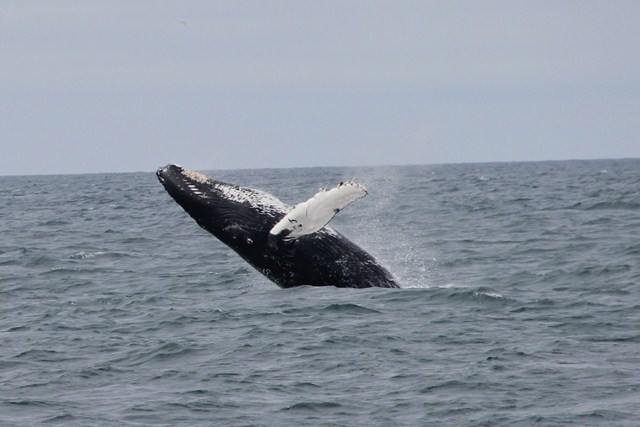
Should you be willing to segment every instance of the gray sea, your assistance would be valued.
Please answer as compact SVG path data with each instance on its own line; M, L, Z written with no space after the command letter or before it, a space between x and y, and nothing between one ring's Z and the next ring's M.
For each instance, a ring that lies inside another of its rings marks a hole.
M201 228L167 195L153 173L0 177L0 426L141 426L640 426L640 159L618 160L348 168L271 169L204 172L214 178L267 190L290 205L307 199L319 189L352 178L368 186L369 194L337 215L331 224L368 251L397 276L404 289L278 288Z

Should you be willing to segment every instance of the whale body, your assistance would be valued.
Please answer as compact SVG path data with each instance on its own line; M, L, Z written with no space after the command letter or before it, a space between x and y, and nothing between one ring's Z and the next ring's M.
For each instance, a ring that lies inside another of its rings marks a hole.
M361 288L375 287L394 288L400 287L392 274L371 255L327 224L333 216L351 202L367 195L364 187L355 183L343 183L330 190L322 190L309 200L298 205L292 209L271 194L256 189L239 186L212 179L174 164L170 164L157 170L156 175L170 196L202 227L232 249L258 271L281 287L286 288L304 285Z

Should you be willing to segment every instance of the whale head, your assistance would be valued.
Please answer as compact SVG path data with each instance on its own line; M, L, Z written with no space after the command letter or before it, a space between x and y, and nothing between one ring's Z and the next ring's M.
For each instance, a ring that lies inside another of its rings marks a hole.
M269 231L286 213L289 209L280 200L269 194L258 190L239 186L212 179L197 172L191 171L174 164L170 164L157 170L156 175L168 193L200 226L214 235L224 243L234 249L239 250L244 247L264 243L260 241L263 235L266 242Z

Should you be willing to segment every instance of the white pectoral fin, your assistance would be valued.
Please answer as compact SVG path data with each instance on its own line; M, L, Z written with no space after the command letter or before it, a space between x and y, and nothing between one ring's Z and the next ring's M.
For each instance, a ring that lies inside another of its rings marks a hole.
M338 212L352 202L367 195L367 192L365 187L357 183L351 182L344 182L329 190L322 189L310 199L297 205L281 220L271 229L270 234L277 235L284 233L286 238L294 238L313 233L323 228L334 216Z

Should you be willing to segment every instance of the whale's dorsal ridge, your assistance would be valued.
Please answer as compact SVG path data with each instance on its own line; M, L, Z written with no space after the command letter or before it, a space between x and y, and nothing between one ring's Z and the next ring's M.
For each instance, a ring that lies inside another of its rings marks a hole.
M342 182L334 188L328 190L322 189L311 198L304 202L297 205L269 231L271 235L279 235L283 234L285 238L291 239L310 234L320 230L331 221L335 214L354 201L367 195L367 189L362 185L355 182Z

